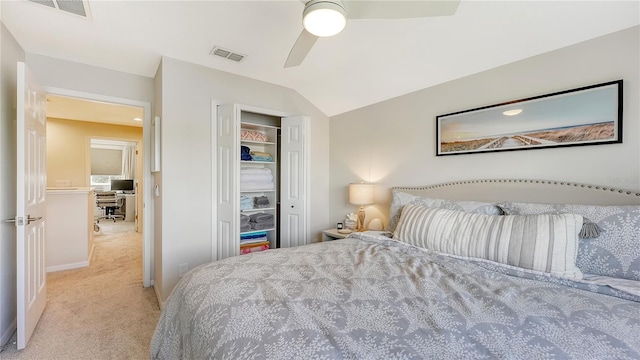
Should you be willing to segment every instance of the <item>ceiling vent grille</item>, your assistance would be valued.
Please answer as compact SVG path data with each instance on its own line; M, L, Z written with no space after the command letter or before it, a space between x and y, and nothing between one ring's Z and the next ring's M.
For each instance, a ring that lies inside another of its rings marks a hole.
M241 54L233 52L232 51L215 46L210 52L210 55L217 56L230 60L237 62L239 62L243 60L246 56L246 55Z
M66 13L78 16L85 18L90 19L88 4L87 0L28 0L28 1L46 6L55 9L57 9Z

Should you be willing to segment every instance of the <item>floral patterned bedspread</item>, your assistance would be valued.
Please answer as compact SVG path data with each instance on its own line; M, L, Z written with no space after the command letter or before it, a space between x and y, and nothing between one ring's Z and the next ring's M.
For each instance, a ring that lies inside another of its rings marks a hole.
M526 278L511 275L484 265L422 250L387 238L360 234L347 239L233 257L201 266L188 273L178 284L166 303L151 343L150 356L154 359L538 359L640 359L640 302L595 292L595 288L583 289L544 277Z

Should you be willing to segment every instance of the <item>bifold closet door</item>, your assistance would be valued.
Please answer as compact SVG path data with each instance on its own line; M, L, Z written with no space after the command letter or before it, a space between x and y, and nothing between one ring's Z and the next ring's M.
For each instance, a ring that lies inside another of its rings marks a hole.
M309 139L308 135L309 125L309 117L282 117L281 126L281 148L280 199L281 203L280 212L280 241L281 247L289 247L307 244L309 240L308 227L309 203L308 199L309 195L308 185L309 179L308 159L309 153Z
M216 228L215 241L217 260L232 256L239 255L239 199L238 194L239 160L239 127L237 109L235 105L230 104L217 106L216 143L217 177L216 200L217 221Z

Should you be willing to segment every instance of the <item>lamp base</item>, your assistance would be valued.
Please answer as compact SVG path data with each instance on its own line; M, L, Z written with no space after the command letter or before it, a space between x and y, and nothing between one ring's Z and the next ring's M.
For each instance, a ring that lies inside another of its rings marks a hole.
M364 226L365 215L364 206L360 206L357 216L357 220L356 229L357 232L361 232L366 230Z

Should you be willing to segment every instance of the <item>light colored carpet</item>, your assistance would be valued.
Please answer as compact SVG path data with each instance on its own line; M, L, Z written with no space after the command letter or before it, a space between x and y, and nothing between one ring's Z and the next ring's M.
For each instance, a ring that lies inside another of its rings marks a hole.
M93 237L96 245L90 267L86 268L52 273L47 274L47 305L43 315L26 349L17 352L14 337L0 354L0 359L36 359L40 360L75 359L148 359L150 339L160 314L160 310L153 288L142 288L142 235L134 232L119 232L125 224L121 221L117 224L101 222L101 232ZM114 227L114 233L109 230L110 226Z
M107 234L111 234L125 232L131 232L136 230L135 222L126 222L121 220L114 222L110 220L103 219L97 224L100 229L100 231L93 233L98 235Z

